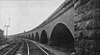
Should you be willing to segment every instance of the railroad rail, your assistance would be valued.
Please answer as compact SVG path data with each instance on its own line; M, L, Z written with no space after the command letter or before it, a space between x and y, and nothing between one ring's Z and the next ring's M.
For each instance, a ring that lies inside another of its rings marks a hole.
M4 48L0 49L0 55L14 55L14 54L19 47L20 47L21 43L22 42L15 41L15 42Z
M36 45L33 43L29 41L26 41L27 46L28 50L28 55L49 55L47 52L40 48Z
M4 41L0 43L0 46L7 44L11 44L9 43L14 42L14 40L10 40L8 41Z
M26 40L23 39L23 44L20 50L18 51L17 51L16 55L18 55L20 52L20 55L55 55L50 53L50 52L43 48L30 41Z
M49 52L49 51L44 48L41 47L34 43L30 41L26 40L22 39L24 40L18 41L20 42L16 41L14 42L8 46L4 48L0 49L0 55L55 55Z

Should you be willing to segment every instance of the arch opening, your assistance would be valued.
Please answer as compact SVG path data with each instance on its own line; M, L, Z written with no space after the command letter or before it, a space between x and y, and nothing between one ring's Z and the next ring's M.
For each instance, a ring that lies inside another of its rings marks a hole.
M40 41L40 43L45 44L49 43L48 42L47 34L45 30L43 30L41 34Z
M54 28L52 31L50 41L49 45L50 44L52 46L60 47L69 49L74 48L74 38L70 31L65 24L61 23L58 23Z
M27 38L27 35L24 37Z
M28 39L31 39L31 35L29 33Z
M34 34L32 32L32 40L34 40Z
M39 36L38 32L36 32L35 39L35 41L39 42Z

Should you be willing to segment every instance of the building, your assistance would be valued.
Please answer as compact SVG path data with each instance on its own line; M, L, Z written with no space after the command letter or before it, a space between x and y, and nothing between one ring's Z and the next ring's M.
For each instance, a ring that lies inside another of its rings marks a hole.
M0 41L2 39L4 35L4 31L0 29Z

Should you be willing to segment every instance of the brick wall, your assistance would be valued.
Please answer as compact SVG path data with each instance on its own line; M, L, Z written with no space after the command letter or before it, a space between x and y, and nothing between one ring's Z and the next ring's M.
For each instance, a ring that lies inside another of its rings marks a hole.
M100 21L100 7L99 3L100 5L100 0L77 0L77 2L75 4L75 19L74 17L75 23L75 30L76 34L74 35L76 35L75 40L75 45L76 55L100 55L100 36L99 38L100 34L100 23L99 25Z

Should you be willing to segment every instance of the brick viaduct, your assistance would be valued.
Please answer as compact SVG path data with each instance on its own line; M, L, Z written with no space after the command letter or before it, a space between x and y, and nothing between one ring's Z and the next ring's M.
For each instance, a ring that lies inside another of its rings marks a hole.
M52 15L49 16L45 21L35 28L26 32L20 33L15 35L23 38L27 38L33 40L34 40L40 43L52 46L67 48L69 49L74 48L76 51L77 55L83 55L81 54L85 55L97 53L99 54L100 50L100 43L99 45L100 41L99 42L100 38L100 36L99 38L100 32L100 23L99 25L100 21L100 7L99 5L100 1L98 0L65 0Z

